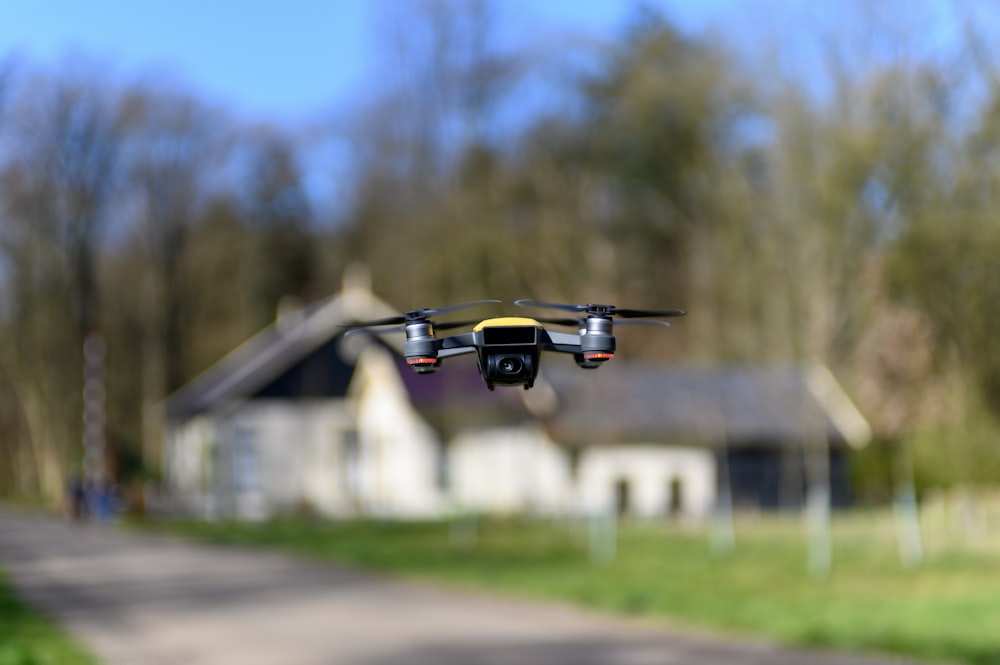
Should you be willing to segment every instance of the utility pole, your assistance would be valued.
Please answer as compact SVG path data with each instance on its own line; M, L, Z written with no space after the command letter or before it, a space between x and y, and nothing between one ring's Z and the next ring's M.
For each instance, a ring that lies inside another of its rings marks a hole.
M106 450L106 391L105 386L106 344L102 335L97 332L91 332L85 339L83 346L84 365L83 370L83 475L92 490L99 492L103 491L107 480Z

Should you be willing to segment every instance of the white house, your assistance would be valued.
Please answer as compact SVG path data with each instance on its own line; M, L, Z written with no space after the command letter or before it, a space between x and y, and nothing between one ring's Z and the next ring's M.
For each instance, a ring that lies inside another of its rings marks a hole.
M330 516L363 514L426 517L440 514L445 505L436 480L439 448L436 435L412 408L393 363L391 350L362 336L344 336L344 322L390 315L395 312L371 294L362 275L347 275L343 294L280 318L170 397L164 404L166 423L164 454L165 483L175 499L194 513L257 518L280 512L306 509Z
M629 364L619 359L595 371L582 371L561 355L546 355L537 384L531 391L500 388L490 392L480 379L473 355L450 358L440 373L414 375L391 344L362 333L345 336L344 323L391 315L395 310L372 295L364 278L348 274L342 294L280 318L166 400L165 478L169 491L192 513L253 519L304 508L328 516L436 517L461 512L555 514L610 512L648 518L670 515L700 518L714 506L719 482L726 482L737 504L768 508L801 501L803 445L822 445L829 449L834 498L845 499L844 450L868 441L867 425L830 375L821 368L672 367Z

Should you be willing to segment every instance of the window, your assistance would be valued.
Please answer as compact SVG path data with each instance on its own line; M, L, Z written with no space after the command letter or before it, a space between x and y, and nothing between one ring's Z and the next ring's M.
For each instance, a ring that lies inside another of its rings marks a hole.
M568 454L568 461L570 478L573 482L577 482L579 478L581 452L579 448L574 447L569 449Z
M683 481L680 477L676 477L669 478L667 487L665 513L670 516L677 516L683 513L684 509L683 488Z
M615 500L616 512L618 516L623 516L628 515L631 509L630 502L630 486L628 480L624 478L620 478L615 483Z
M239 492L252 492L260 489L259 463L255 431L247 428L238 428L235 432L233 441L232 460L233 482L234 489Z
M437 444L437 451L435 469L435 479L438 488L443 491L448 491L450 488L450 454L449 445L446 441L440 440Z
M359 436L357 430L349 429L343 431L341 435L341 452L340 456L341 482L342 488L345 494L352 499L357 499L358 492Z

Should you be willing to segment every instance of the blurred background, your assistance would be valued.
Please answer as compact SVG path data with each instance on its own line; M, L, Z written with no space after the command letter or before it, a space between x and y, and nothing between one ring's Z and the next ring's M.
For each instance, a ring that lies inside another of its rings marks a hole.
M275 319L279 304L292 308L337 294L348 265L366 264L373 293L398 311L482 298L609 302L631 307L683 307L690 312L668 331L636 329L618 337L623 356L646 362L773 367L817 363L829 369L870 426L872 442L850 460L852 500L884 504L896 493L902 476L918 497L940 490L992 488L1000 479L1000 349L994 339L1000 310L1000 227L996 215L1000 169L999 16L990 3L944 2L620 2L284 2L20 3L3 0L0 17L0 496L58 498L84 463L88 422L115 478L123 483L162 478L163 400ZM95 421L82 418L90 398L101 406ZM84 390L89 361L102 378Z
M62 506L70 516L108 518L121 511L236 519L168 527L214 541L283 546L313 556L584 604L625 614L655 614L812 645L888 650L975 663L998 662L1000 623L1000 344L1000 6L956 0L803 1L563 0L113 1L0 0L0 501ZM534 313L511 306L516 298L688 311L669 327L617 328L619 357L589 373L550 353L534 388L486 390L472 362L456 357L434 376L416 376L401 362L399 335L343 337L343 323L488 297L505 301L455 318Z

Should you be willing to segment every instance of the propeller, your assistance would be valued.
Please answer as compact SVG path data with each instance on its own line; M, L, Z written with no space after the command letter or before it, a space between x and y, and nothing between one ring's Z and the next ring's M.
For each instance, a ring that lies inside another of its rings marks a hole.
M398 332L405 332L406 325L378 324L373 324L369 324L362 326L355 324L344 324L352 328L344 334L350 335L362 332L367 332L379 335ZM431 323L432 328L436 331L450 330L474 325L480 322L480 318L475 320L453 321L443 322L439 323L435 322ZM392 327L378 327L392 325Z
M660 310L647 310L620 308L610 305L597 304L577 305L544 302L527 299L520 299L515 301L516 306L555 309L574 312L584 312L590 315L609 316L616 316L628 319L674 317L684 316L686 312L682 309Z
M584 325L586 318L580 318L576 319L570 318L544 318L532 317L536 320L542 323L565 326L580 327ZM615 327L626 326L653 325L670 327L670 322L651 319L626 319L615 323Z
M439 308L427 308L409 311L403 314L364 322L340 324L344 327L353 328L364 328L406 324L419 321L425 321L432 317L458 310L489 304L499 304L500 300L491 299L462 303ZM436 329L445 329L469 325L469 322L452 322L448 323L434 323Z

